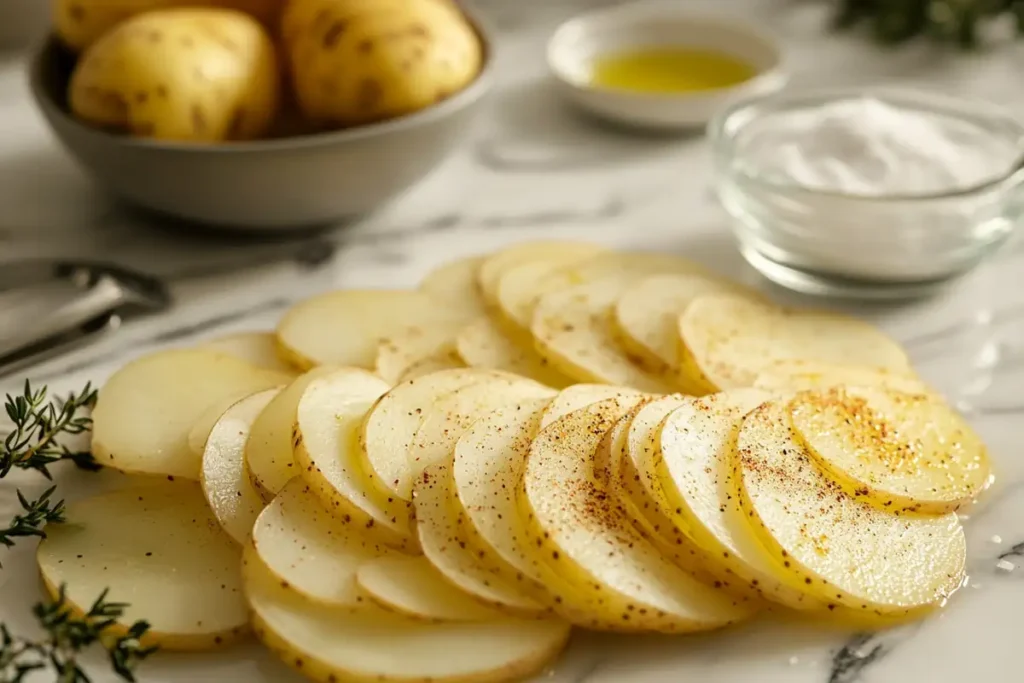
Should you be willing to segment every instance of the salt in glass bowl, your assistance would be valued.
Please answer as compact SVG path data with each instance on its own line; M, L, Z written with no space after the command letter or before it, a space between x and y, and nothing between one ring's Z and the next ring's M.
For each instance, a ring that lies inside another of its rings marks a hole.
M720 113L707 128L714 150L717 194L728 215L742 254L751 265L775 283L803 293L861 299L894 299L925 295L972 269L1001 245L1024 217L1024 167L1019 163L974 186L950 192L923 194L883 194L868 196L821 190L759 170L749 157L756 136L771 135L773 117L817 108L840 99L868 96L895 107L945 116L970 124L1003 142L1024 160L1024 127L1006 111L994 105L931 93L899 89L832 89L785 93L741 101ZM762 152L771 137L758 140Z

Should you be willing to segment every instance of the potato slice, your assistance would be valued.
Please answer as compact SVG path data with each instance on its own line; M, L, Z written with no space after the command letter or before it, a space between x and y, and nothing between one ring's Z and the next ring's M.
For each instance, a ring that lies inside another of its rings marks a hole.
M862 321L830 313L779 309L739 297L727 295L707 295L695 299L679 319L679 332L683 343L681 352L683 369L694 380L714 390L752 386L760 373L776 361L784 359L800 359L868 367L909 374L909 362L902 348L876 328Z
M860 386L884 388L914 394L930 394L934 392L925 382L914 376L886 370L797 359L784 359L772 363L758 373L754 386L765 389L795 391L819 389L835 386Z
M215 425L206 444L201 464L200 483L204 494L215 517L225 531L239 544L247 543L257 517L264 507L264 501L251 482L245 466L245 447L253 422L270 401L279 393L280 389L269 389L244 399L228 409Z
M503 333L489 317L485 316L463 327L456 338L456 347L459 355L468 366L495 369L510 372L535 380L551 387L560 388L573 384L574 380L556 370L530 346L523 345Z
M412 471L408 454L424 416L424 412L437 398L495 375L489 371L474 369L453 369L434 373L401 384L391 389L368 413L360 432L360 445L366 472L378 488L392 496L407 501L411 500Z
M356 581L357 570L362 564L379 558L400 555L398 551L377 542L361 527L334 516L301 477L297 477L286 485L259 515L253 527L250 544L254 551L251 557L259 561L278 580L311 601L336 608L361 609L369 604Z
M299 401L308 386L315 380L338 371L334 366L319 366L298 377L273 398L257 417L251 426L245 448L246 466L252 483L266 501L271 500L290 480L299 475L293 456L293 439Z
M449 311L432 297L422 292L397 290L347 290L326 293L299 303L286 312L279 324L276 333L279 353L291 364L301 369L327 364L373 369L380 341L401 327L416 326L428 327L440 321L460 318L456 312Z
M825 390L800 392L788 406L794 428L822 466L857 495L866 496L892 510L938 514L955 511L981 493L990 484L991 466L985 445L973 429L947 404L929 395L905 393L878 388L833 387Z
M549 597L544 589L547 578L525 544L525 537L515 495L532 439L539 430L543 407L549 403L549 399L535 399L493 411L475 422L462 434L455 447L453 464L454 490L460 510L481 541L480 564L529 595Z
M963 529L954 513L938 516L895 515L850 495L824 473L793 431L785 401L764 403L746 417L738 435L736 464L742 484L739 503L774 560L832 605L842 605L865 614L899 616L938 606L963 584L966 547Z
M590 607L615 616L622 630L640 629L679 632L713 629L745 618L752 611L722 591L701 583L662 556L625 517L606 488L594 477L593 457L601 438L637 401L610 399L570 414L540 432L532 443L520 490L520 503L530 516L526 532L549 567L574 582L578 590L594 593Z
M547 406L541 415L540 430L545 428L568 414L592 404L614 398L621 399L639 399L644 396L643 392L633 389L605 384L577 384L562 390Z
M479 556L483 545L471 527L462 520L460 513L452 503L456 498L452 470L450 462L441 462L426 468L416 480L416 524L419 542L425 556L430 562L450 583L481 602L510 615L534 617L545 613L546 607L519 587L490 572L481 564Z
M313 381L306 389L298 405L294 457L301 474L325 504L346 521L363 527L384 543L400 548L415 547L412 537L411 508L407 500L398 500L379 491L362 467L358 437L359 429L369 409L390 388L385 382L367 372L355 369L342 369Z
M444 346L431 355L421 359L406 369L396 382L396 385L404 383L442 370L462 368L467 367L458 353L454 344Z
M248 562L243 571L246 595L252 610L254 631L259 639L285 662L312 680L327 683L338 681L369 681L392 682L431 681L435 683L494 683L523 679L538 671L561 652L569 637L569 625L554 621L506 621L430 624L379 611L348 614L310 602L276 582L256 563Z
M699 398L688 398L666 419L658 437L660 458L645 463L647 477L657 477L669 505L670 517L693 540L751 590L773 601L795 609L824 609L824 605L808 587L769 555L738 505L739 483L733 476L733 448L743 417L771 397L770 393L754 389L740 389Z
M421 556L405 556L396 555L363 562L357 573L357 581L362 590L376 603L385 609L415 619L430 621L483 621L503 618L501 613L488 608L447 581L429 561Z
M479 292L477 285L477 273L487 256L474 256L450 262L439 267L427 274L420 284L419 289L446 303L451 308L461 312L468 321L486 313L486 305Z
M580 381L629 386L643 391L669 393L676 389L671 380L647 372L622 352L613 338L608 320L610 310L627 281L618 277L610 277L598 281L551 292L541 297L535 310L531 329L538 352L560 371Z
M665 418L683 403L683 396L673 395L644 401L617 423L607 434L608 465L609 488L617 494L623 510L636 527L664 556L703 582L721 586L744 599L753 596L735 583L715 557L701 550L669 514L669 504L658 480L641 474L642 470L660 458L656 437ZM596 454L595 469L600 471L601 447Z
M701 295L723 293L741 294L760 299L756 293L746 291L737 284L695 273L657 275L639 280L623 289L613 308L612 327L617 340L628 353L650 371L664 375L679 375L679 342L678 319L690 302Z
M154 353L131 362L113 374L100 391L97 405L93 413L92 453L102 465L126 472L167 475L199 479L200 455L193 452L188 443L190 432L207 409L228 397L244 395L287 383L291 379L288 375L259 368L226 354L200 349L181 349Z
M497 292L502 275L512 268L525 263L543 261L564 264L575 262L603 251L601 247L583 242L543 241L518 243L497 252L486 259L481 265L477 274L477 280L480 292L487 303L492 306L498 306Z
M150 623L151 629L143 639L143 645L157 645L166 650L209 650L238 640L248 633L248 613L242 594L238 569L239 549L222 530L208 508L199 485L195 482L154 480L136 488L128 488L68 504L66 511L67 523L47 525L36 556L46 591L55 597L61 585L66 585L65 595L71 607L80 617L103 591L109 589L108 600L127 604L114 632L123 635L129 625L142 618Z
M536 382L517 378L490 378L454 391L437 399L434 404L425 410L423 420L414 437L408 453L409 462L414 480L427 466L450 459L459 437L475 421L493 410L527 400L554 397L557 392Z
M216 338L203 343L198 347L227 354L238 358L258 367L283 373L296 374L297 370L284 361L278 354L275 335L270 332L241 332Z
M196 456L201 459L211 432L218 421L230 408L241 400L257 392L245 391L223 397L207 407L197 419L188 434L187 440L189 450Z
M511 322L511 327L529 330L537 303L542 295L609 277L616 277L637 280L660 273L708 273L704 269L692 262L675 256L645 252L598 252L587 258L559 263L553 268L534 262L528 262L507 271L502 277L503 282L499 283L499 309L503 319Z
M308 599L329 606L340 608L359 609L368 603L356 582L357 569L364 563L378 558L399 555L397 551L376 542L362 528L334 516L301 477L296 477L285 486L260 514L253 527L251 541L254 555L275 578Z
M454 320L439 319L428 324L417 324L401 326L391 331L380 341L377 351L375 366L376 373L386 381L393 384L410 368L418 362L434 355L446 347L450 347L465 324L462 319Z

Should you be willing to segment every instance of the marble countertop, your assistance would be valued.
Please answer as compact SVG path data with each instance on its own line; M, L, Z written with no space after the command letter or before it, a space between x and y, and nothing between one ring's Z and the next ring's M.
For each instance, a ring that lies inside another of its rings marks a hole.
M128 211L96 188L59 148L28 100L20 58L0 56L0 260L43 255L108 259L152 272L169 280L177 303L169 313L131 322L110 338L30 370L27 375L61 393L104 378L133 356L239 330L268 329L291 302L332 287L407 287L440 262L530 238L573 238L688 255L771 292L779 300L801 301L766 284L741 261L711 192L712 176L706 140L633 136L595 124L571 111L544 77L543 44L554 24L596 0L478 0L500 29L499 84L487 113L459 151L413 191L377 215L329 233L283 241L248 241L228 236L212 236ZM567 657L541 680L587 683L709 681L720 683L900 683L911 680L945 683L981 676L986 680L1019 679L1017 619L1024 609L1024 462L1020 434L1024 409L1024 290L1018 283L1024 264L1024 243L1016 239L985 266L934 298L900 305L855 309L885 327L907 345L922 375L954 400L988 441L997 461L999 482L991 496L968 516L971 582L940 615L919 624L874 635L763 621L730 633L680 639L589 636L578 639ZM711 5L743 11L776 31L786 43L795 84L907 83L990 99L1024 114L1020 65L1024 63L1024 43L1007 44L972 55L944 55L923 44L890 53L853 37L828 35L824 3L804 0L732 0ZM164 659L148 668L144 681L292 681L291 675L254 649L234 658ZM15 568L30 565L29 548L0 553L0 615L15 622L34 598L35 575ZM0 513L13 507L12 482L35 488L39 482L9 481L0 491ZM22 377L0 379L0 390L15 390ZM1001 556L1018 565L1016 572L997 568Z

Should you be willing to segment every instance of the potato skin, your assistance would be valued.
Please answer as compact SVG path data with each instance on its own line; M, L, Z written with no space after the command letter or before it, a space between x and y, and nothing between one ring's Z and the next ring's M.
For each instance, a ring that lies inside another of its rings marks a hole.
M379 121L414 112L442 100L467 86L479 73L484 55L476 32L454 4L445 0L289 0L285 7L282 23L282 36L288 51L291 78L299 105L308 119L327 127L343 127Z
M249 140L265 136L277 114L280 96L279 70L273 42L258 22L249 16L233 10L211 9L175 9L150 12L123 22L100 39L81 58L70 80L69 99L72 112L80 119L98 127L153 139L211 143L229 140Z
M276 29L284 0L53 0L53 21L56 34L66 46L76 51L84 50L119 23L144 12L181 7L206 7L234 9L252 15L269 29Z

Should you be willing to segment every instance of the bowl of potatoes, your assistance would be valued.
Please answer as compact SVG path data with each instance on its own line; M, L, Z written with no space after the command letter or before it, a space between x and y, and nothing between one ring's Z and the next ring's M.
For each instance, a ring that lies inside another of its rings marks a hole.
M491 48L486 29L452 0L60 0L56 0L52 34L34 56L30 77L34 98L61 143L100 184L132 204L192 222L238 230L278 230L320 226L363 215L387 203L433 170L460 142L490 87Z

